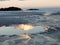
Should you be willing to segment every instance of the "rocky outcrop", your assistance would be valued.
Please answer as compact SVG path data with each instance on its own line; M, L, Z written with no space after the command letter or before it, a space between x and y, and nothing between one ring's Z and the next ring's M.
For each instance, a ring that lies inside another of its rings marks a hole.
M38 9L27 9L30 10L40 10Z
M20 10L21 11L23 9L16 7L10 7L6 8L0 8L0 11L16 11Z

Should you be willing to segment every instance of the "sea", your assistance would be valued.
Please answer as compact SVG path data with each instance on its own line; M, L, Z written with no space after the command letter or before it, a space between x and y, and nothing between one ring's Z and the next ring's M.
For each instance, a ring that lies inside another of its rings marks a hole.
M39 8L39 10L30 10L16 11L0 11L0 45L60 45L60 8ZM17 25L21 25L19 24L23 24L27 25L25 24L29 25L33 25L34 27L35 28L30 31L28 30L29 31L25 31L21 29L19 30L15 28ZM22 37L18 35L23 35L24 33L24 35L27 34L30 38L25 39L27 38L20 38Z

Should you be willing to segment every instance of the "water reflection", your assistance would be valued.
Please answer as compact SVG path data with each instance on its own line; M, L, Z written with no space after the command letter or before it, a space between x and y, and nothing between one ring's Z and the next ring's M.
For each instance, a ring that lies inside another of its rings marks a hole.
M0 27L0 35L10 35L17 34L15 35L27 33L28 34L34 34L38 33L43 32L45 31L43 27L41 26L36 26L30 25L26 24L28 25L24 24L19 25L21 24L13 26L7 26L9 27L4 26Z
M23 30L26 30L27 31L32 29L36 26L25 24L20 24L16 26L17 27L15 28L21 30L19 29Z
M17 36L20 36L20 38L23 37L21 38L27 39L31 39L31 37L27 34L22 34Z

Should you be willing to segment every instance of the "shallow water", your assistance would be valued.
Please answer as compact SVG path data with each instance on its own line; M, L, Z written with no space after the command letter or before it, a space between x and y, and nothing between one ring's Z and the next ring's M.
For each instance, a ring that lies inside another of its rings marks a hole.
M55 15L51 15L51 14L56 12L60 12L60 8L56 9L56 8L49 9L43 8L45 9L40 9L40 11L28 11L30 12L26 11L21 12L23 11L0 11L0 27L1 25L0 30L0 45L60 45L60 34L59 36L60 32L60 14ZM18 30L14 27L17 25L19 25L20 24L28 24L36 26L35 27L35 28L29 31ZM28 42L27 40L29 39L25 39L18 36L19 35L24 33L24 34L27 33L31 38ZM44 27L48 26L46 25L50 26L49 31L46 31L42 28ZM4 35L5 34L7 35Z
M19 30L15 28L17 27L12 26L6 27L2 26L4 27L0 27L0 35L12 35L16 34L17 35L26 33L27 34L34 34L46 31L43 29L43 27L39 26L37 26L30 30L24 31L26 30L19 29Z
M42 13L42 15L40 15L41 12L21 12L21 11L9 11L7 12L8 11L4 12L3 10L2 12L0 11L0 26L4 26L5 25L5 26L17 25L17 24L31 24L31 25L38 26L39 27L34 29L34 30L38 30L39 29L40 30L40 27L39 26L42 26L42 25L53 25L54 27L55 25L57 26L60 27L60 15L50 15L50 14L49 15L43 15L48 12ZM0 29L0 32L1 32L1 30L3 30L5 28L5 30L7 31L7 30L12 30L13 27L0 27L1 29ZM42 30L43 33L43 30ZM10 29L10 28L12 28ZM6 30L6 29L8 29ZM49 12L48 13L49 13ZM39 14L39 15L38 14ZM14 29L13 29L14 30ZM34 31L33 31L34 32ZM39 32L39 31L38 32ZM12 33L11 33L12 34Z
M7 25L20 24L29 24L38 25L36 26L43 24L47 24L52 25L52 24L60 25L59 22L60 24L60 20L58 19L60 19L60 15L53 15L47 14L49 15L44 15L44 13L40 14L42 12L26 12L14 11L15 12L10 11L6 12L8 11L4 12L5 11L1 12L0 10L0 25ZM46 13L46 12L45 11L45 13ZM49 12L48 11L48 13L49 13Z

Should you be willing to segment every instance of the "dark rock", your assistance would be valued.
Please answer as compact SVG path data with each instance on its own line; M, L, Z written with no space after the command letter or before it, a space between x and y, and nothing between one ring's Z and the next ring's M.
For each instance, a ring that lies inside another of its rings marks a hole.
M20 10L21 11L23 9L16 7L10 7L6 8L0 8L0 11L16 11Z
M38 9L27 9L30 10L40 10Z

